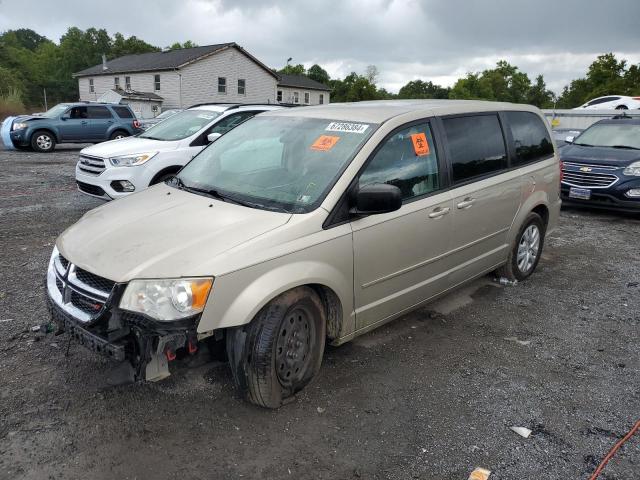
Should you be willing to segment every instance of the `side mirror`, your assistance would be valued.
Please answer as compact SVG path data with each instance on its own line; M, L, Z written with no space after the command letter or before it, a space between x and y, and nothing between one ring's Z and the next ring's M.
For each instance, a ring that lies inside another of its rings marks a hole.
M370 184L363 187L358 190L355 196L355 207L351 209L351 213L362 215L372 215L392 212L400 209L402 205L402 197L401 190L397 187L393 185L377 183L379 184Z
M60 120L65 121L69 119L70 117L71 116L67 113L63 114L60 118Z
M565 142L569 144L572 144L574 142L575 136L568 136L565 138Z
M207 135L207 139L209 143L213 142L218 139L221 135L220 133L211 133Z

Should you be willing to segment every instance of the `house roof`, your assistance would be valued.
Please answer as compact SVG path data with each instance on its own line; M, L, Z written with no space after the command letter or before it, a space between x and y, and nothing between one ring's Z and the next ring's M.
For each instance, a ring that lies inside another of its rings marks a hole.
M278 86L287 87L316 90L329 91L332 90L325 85L303 75L278 74L279 79Z
M266 70L272 75L277 77L273 71L234 42L219 44L149 53L127 55L107 61L107 70L103 70L102 63L73 74L74 77L119 74L137 72L171 70L180 68L221 51L230 48L235 48Z

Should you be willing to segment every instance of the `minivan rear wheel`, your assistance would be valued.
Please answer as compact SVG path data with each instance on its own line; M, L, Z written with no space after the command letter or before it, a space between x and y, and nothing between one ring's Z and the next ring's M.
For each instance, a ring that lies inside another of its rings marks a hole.
M306 386L320 369L324 350L326 331L326 317L324 308L318 295L309 287L298 287L282 294L265 306L248 325L232 329L227 332L227 351L235 383L250 402L268 408L278 408L284 401Z
M522 281L529 277L535 270L539 262L544 244L545 228L543 220L537 213L531 212L526 218L516 237L516 240L511 250L507 261L505 265L496 271L497 275L512 280Z

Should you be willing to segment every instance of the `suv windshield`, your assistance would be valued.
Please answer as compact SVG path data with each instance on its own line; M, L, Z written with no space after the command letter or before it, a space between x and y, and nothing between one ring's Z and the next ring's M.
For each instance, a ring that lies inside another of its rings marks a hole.
M205 194L225 198L257 208L280 210L292 213L306 213L317 207L333 184L355 155L359 149L376 129L377 125L334 121L330 120L284 116L267 116L253 118L225 134L203 151L184 167L178 176L176 184Z
M152 127L139 136L142 138L147 138L156 140L173 141L184 139L196 133L221 114L220 113L207 110L187 110L172 116Z
M601 146L608 147L628 148L640 149L640 124L617 124L605 123L603 124L595 124L583 132L575 141L575 145Z
M43 113L42 116L48 118L56 118L67 110L69 106L68 104L58 104L50 109Z

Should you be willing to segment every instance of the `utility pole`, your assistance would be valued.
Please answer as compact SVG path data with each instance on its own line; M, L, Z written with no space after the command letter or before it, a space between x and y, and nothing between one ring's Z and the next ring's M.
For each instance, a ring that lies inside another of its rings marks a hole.
M46 92L46 88L43 88L44 95L45 111L49 110L48 109L47 96Z

